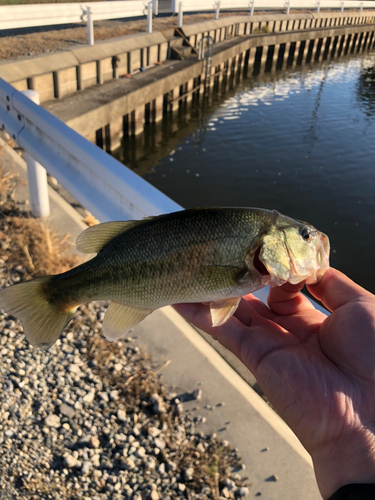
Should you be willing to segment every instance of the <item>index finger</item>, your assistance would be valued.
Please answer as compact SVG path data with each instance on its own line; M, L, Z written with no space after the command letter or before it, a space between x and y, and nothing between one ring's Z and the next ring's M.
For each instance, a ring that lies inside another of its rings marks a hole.
M268 298L268 304L272 312L280 316L288 316L297 314L304 311L315 309L312 304L306 296L300 293L301 289L303 288L305 283L301 281L301 283L294 285L286 282L284 285L270 288L270 292Z
M368 299L375 300L374 296L369 292L358 285L345 275L339 271L333 268L329 268L323 276L319 283L315 285L308 285L308 289L313 296L319 300L331 311L333 311L350 302L357 301L364 299Z

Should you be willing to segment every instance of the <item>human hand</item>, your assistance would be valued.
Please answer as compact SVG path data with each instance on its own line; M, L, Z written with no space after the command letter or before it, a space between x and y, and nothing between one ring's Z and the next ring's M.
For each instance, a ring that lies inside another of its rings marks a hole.
M318 485L323 498L328 498L343 485L351 483L375 482L375 296L363 289L337 270L331 268L324 275L319 284L308 286L309 291L333 313L329 317L315 309L307 297L299 293L304 284L294 285L286 284L280 287L271 288L267 306L251 294L243 298L235 314L221 327L212 327L209 308L202 304L180 304L175 306L177 311L196 326L210 334L231 351L250 369L263 391L279 414L293 430L312 457Z

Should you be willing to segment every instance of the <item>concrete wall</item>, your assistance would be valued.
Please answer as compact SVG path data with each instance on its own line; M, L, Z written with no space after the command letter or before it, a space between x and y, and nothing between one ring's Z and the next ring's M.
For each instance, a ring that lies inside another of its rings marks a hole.
M85 46L78 49L20 61L19 60L0 64L0 77L11 83L18 89L30 88L39 92L41 102L71 94L97 84L128 74L133 74L142 67L156 64L157 62L166 60L168 49L168 40L160 33L156 32L151 34L141 33L108 41L100 42L93 46Z
M100 42L93 46L85 46L74 50L26 60L9 62L0 65L0 76L20 90L30 88L39 92L41 102L71 94L122 76L136 73L142 67L146 67L166 60L170 43L176 33L172 28L162 33L157 32L150 34L141 33L113 40ZM346 11L342 13L338 12L289 14L266 14L251 16L233 16L215 20L196 23L182 27L182 32L192 45L197 47L202 36L208 35L212 36L216 44L239 36L280 33L306 31L323 27L364 25L375 22L375 11L362 12Z
M136 76L134 79L119 80L107 82L105 91L99 87L88 88L84 94L78 94L46 103L44 107L79 133L91 140L96 131L96 143L110 152L119 147L123 135L137 135L143 131L144 123L161 120L164 114L178 109L181 101L190 102L193 92L203 95L216 84L225 91L235 74L241 79L245 66L247 72L270 71L290 65L297 65L375 48L375 23L371 25L349 25L291 32L278 32L242 37L229 41L214 53L212 60L212 71L209 76L202 72L202 62L192 58L181 61L177 64L167 64L156 71Z

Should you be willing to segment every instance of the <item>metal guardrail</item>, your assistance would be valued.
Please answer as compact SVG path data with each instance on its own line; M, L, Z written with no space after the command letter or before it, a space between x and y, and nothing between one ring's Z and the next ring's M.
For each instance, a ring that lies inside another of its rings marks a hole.
M156 16L158 12L158 0L122 0L108 2L108 1L80 3L30 4L22 5L0 6L0 30L24 28L75 23L87 23L89 32L88 39L93 41L93 30L92 25L93 21L147 16L148 22L148 32L152 32L152 11ZM228 10L249 9L252 16L254 9L276 9L285 10L289 13L290 8L315 10L319 12L321 8L338 9L342 11L346 8L355 9L374 8L374 1L345 0L171 0L171 13L179 13L179 26L182 25L183 12L216 11L215 18L218 19L220 10Z
M258 0L171 0L171 9L173 13L179 13L182 19L183 12L216 11L215 19L218 19L220 10L236 10L241 9L250 11L250 15L253 15L255 9L276 9L285 10L288 15L291 8L296 9L306 9L315 11L319 13L321 9L326 8L339 10L343 12L344 8L349 9L358 9L362 12L363 8L370 8L374 9L375 3L372 1L350 0Z
M6 132L27 152L30 157L38 162L54 177L86 208L101 221L137 219L150 215L156 215L181 210L180 206L111 156L87 140L5 81L0 78L0 128ZM36 205L35 194L29 193L35 198L30 200L32 207Z
M93 42L93 21L147 16L148 22L148 32L152 32L152 12L158 14L158 0L145 1L141 0L127 0L123 1L107 2L109 1L82 3L28 4L24 5L0 6L0 30L13 29L66 24L87 23L88 29L88 43Z

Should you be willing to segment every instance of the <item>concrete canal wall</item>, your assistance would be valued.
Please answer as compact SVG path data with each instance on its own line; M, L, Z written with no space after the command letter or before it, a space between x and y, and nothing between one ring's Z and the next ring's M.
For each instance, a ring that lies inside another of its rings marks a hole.
M0 63L0 76L19 90L32 89L39 92L41 102L62 97L124 75L133 75L141 69L145 69L158 63L163 63L170 55L171 47L180 47L187 43L173 28L164 32L158 32L150 34L140 33L117 39L98 43L93 46L87 46L46 56L8 62ZM183 26L181 30L191 45L197 47L202 36L209 35L213 37L215 44L246 35L262 33L283 33L320 28L373 24L375 20L375 12L344 11L338 12L283 14L265 14L252 16L240 15Z
M190 102L194 96L199 99L208 94L215 84L224 92L235 74L242 78L245 67L246 72L273 71L277 68L317 61L374 48L375 44L375 11L363 13L356 12L315 14L310 13L286 15L274 14L254 16L237 16L185 26L178 31L171 30L167 33L141 34L50 56L0 65L0 75L19 89L32 88L39 90L44 107L79 133L109 152L118 148L124 135L136 135L143 132L144 124L161 121L166 114L178 109L181 102ZM196 49L201 37L209 34L215 41L211 67L207 74L204 61L198 61L197 55L181 60L170 60L171 47ZM126 74L129 78L119 78Z

